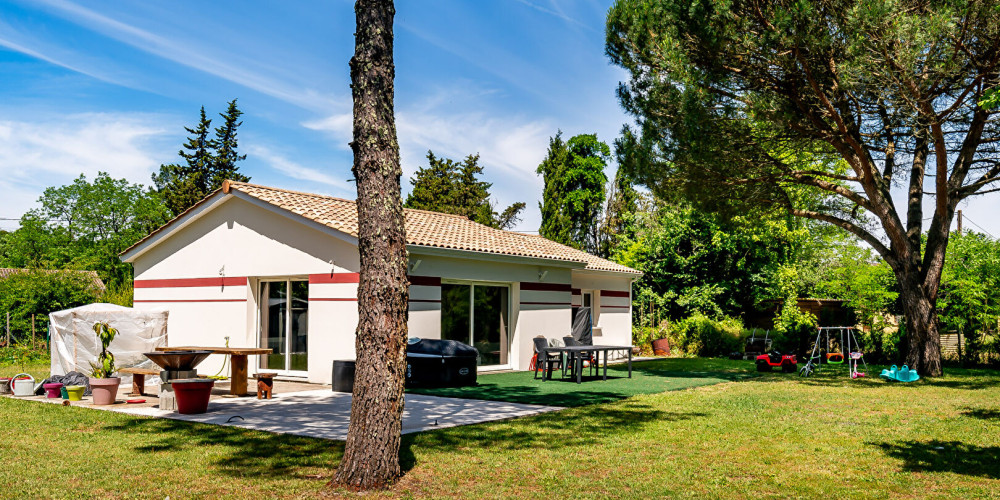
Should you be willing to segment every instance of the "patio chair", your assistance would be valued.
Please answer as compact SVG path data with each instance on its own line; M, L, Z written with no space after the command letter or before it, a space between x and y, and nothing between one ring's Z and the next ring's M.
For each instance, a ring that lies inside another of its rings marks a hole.
M581 358L581 366L583 361L589 362L590 374L595 376L595 369L597 364L595 361L592 353L586 352L588 353L569 353L567 362L571 370L575 370L576 362L577 357ZM578 341L571 336L567 336L562 339L567 347L588 345Z
M563 368L562 363L562 355L558 353L546 353L545 357L540 356L543 350L549 347L548 340L544 337L539 336L533 339L535 352L534 359L534 378L537 379L539 368L542 367L543 379L548 372L551 379L551 373L553 366L558 364L561 370Z

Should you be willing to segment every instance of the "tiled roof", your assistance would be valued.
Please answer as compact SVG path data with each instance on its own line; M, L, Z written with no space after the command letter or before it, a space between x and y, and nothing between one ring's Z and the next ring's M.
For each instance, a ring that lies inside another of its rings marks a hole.
M636 274L641 274L630 268L567 246L550 241L540 236L496 229L474 222L462 216L414 209L404 209L407 244L487 253L578 262L586 264L586 269ZM237 191L350 235L357 237L358 231L356 203L352 200L229 181L225 187L231 191Z
M16 274L32 272L57 273L68 273L77 274L92 281L95 287L98 291L103 293L106 288L104 283L99 277L96 271L78 270L46 270L32 269L10 268L0 268L0 279L4 279Z

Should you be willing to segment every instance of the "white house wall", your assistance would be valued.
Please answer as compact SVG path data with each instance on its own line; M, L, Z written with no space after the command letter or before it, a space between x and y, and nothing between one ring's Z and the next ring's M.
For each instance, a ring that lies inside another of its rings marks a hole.
M631 345L631 277L579 270L574 272L572 280L574 305L582 305L582 291L593 291L594 295L593 311L595 326L594 344L617 345Z
M261 278L292 278L309 280L310 307L308 329L309 381L329 382L333 358L354 358L354 333L357 322L356 288L359 259L356 246L234 197L227 201L153 247L134 261L136 307L156 306L167 307L171 313L168 329L168 345L222 346L227 336L233 347L256 347L258 343L258 283ZM223 356L212 356L198 367L202 373L215 373L221 366ZM331 282L326 276L348 276L347 283ZM257 360L251 357L250 372L256 372Z
M170 310L168 345L222 346L227 336L232 347L256 347L258 343L259 282L265 279L300 279L309 281L308 353L308 378L311 382L330 383L333 359L354 359L359 261L356 245L233 196L135 258L135 307L166 307ZM560 338L570 333L571 307L582 289L594 290L599 312L596 318L601 337L595 338L596 343L629 345L631 338L629 278L617 275L588 273L578 269L458 252L455 257L423 253L417 248L410 253L410 293L409 336L428 338L441 338L441 283L451 280L510 285L511 295L509 364L512 369L527 369L533 354L533 337ZM213 374L220 369L223 356L212 356L198 368L203 373ZM250 372L255 373L258 359L251 357Z

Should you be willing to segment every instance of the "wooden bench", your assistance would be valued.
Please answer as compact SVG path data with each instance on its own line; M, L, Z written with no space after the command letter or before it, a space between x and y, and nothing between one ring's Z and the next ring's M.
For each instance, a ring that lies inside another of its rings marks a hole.
M257 399L272 399L273 391L273 378L277 375L276 373L262 372L254 375L257 380Z
M130 367L132 368L121 368L117 370L120 373L131 374L133 378L132 391L129 395L134 395L145 396L144 392L145 378L147 375L152 376L156 376L160 374L160 370L141 368Z

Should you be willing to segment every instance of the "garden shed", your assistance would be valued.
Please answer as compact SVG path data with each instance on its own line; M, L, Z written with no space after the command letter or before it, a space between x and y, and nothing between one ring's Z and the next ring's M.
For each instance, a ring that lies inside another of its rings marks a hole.
M359 259L357 244L357 208L350 200L226 180L223 187L125 251L121 257L134 265L135 308L166 308L170 313L170 345L266 347L274 351L249 367L329 384L333 359L354 359ZM571 334L573 306L592 307L594 344L631 344L631 284L640 272L538 236L490 228L456 215L405 209L410 286L409 329L410 337L454 339L475 346L480 352L480 369L527 369L533 353L532 337L560 338ZM209 371L219 367L221 357L202 364Z

